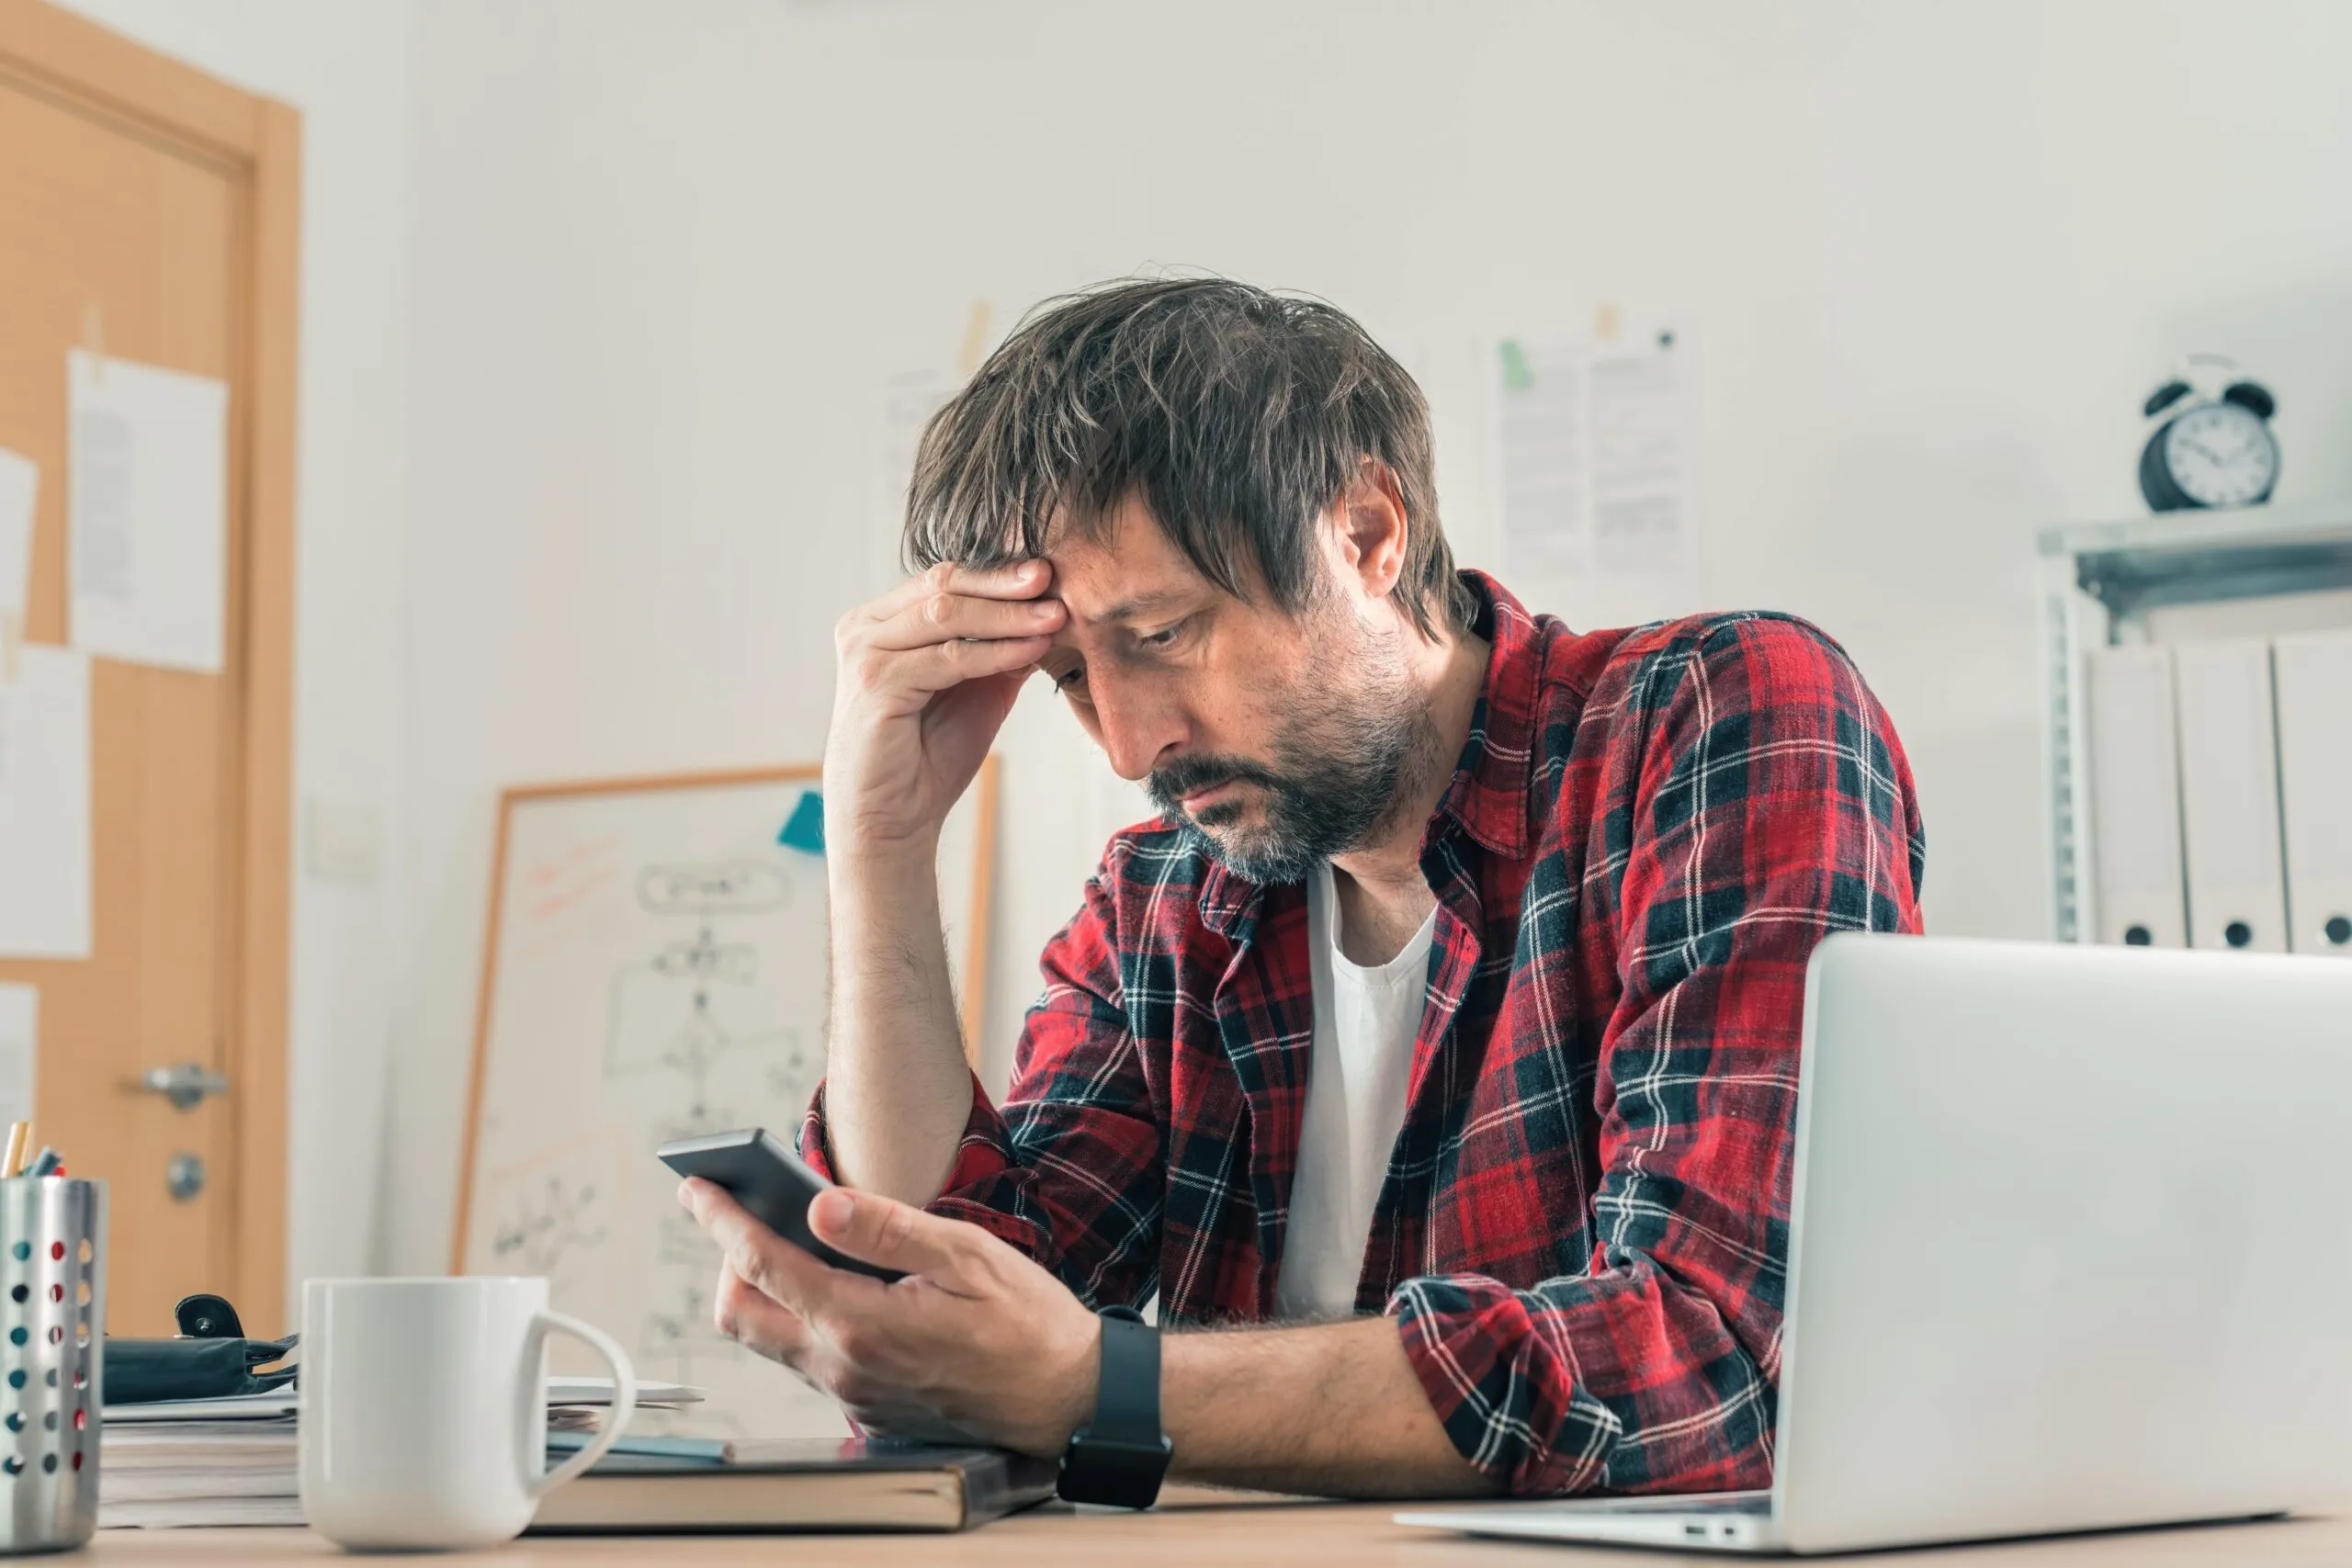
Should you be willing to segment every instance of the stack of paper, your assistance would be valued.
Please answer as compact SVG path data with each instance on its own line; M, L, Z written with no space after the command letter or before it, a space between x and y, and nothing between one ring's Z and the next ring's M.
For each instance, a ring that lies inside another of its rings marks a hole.
M299 1526L303 1522L298 1494L297 1422L291 1410L282 1415L259 1415L222 1420L164 1419L116 1422L110 1411L101 1432L99 1527Z
M298 1400L290 1388L255 1395L107 1406L101 1427L99 1528L180 1528L219 1526L300 1526L303 1521L299 1497ZM594 1409L612 1401L609 1380L551 1377L548 1383L550 1426L558 1429L593 1424ZM703 1392L684 1385L656 1383L640 1386L640 1407L661 1409L700 1402Z

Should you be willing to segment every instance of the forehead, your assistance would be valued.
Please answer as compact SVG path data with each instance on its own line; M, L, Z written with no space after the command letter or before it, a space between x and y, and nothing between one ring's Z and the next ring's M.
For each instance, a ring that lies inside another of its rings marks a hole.
M1058 528L1044 557L1054 569L1054 593L1066 604L1074 624L1143 617L1224 593L1203 576L1167 537L1139 500L1130 499L1112 513L1097 531Z

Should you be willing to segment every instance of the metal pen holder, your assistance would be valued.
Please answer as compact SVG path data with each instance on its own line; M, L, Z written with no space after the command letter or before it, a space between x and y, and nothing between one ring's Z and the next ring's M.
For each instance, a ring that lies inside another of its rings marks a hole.
M89 1541L96 1524L98 1494L105 1303L107 1183L53 1177L0 1179L0 1487L7 1505L0 1513L0 1555L70 1550Z

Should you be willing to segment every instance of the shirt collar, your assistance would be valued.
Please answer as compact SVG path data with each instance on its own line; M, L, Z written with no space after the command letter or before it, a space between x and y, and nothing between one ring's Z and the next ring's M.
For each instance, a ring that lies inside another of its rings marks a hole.
M1515 858L1524 855L1532 838L1531 784L1534 765L1536 698L1544 652L1532 616L1514 596L1484 572L1466 570L1461 574L1476 604L1471 630L1488 641L1488 655L1479 699L1452 784L1440 801L1439 814L1452 817L1471 838L1491 852Z
M1523 855L1529 843L1535 699L1543 654L1532 615L1515 597L1485 573L1466 570L1460 574L1475 603L1471 630L1488 642L1488 654L1478 703L1452 781L1438 807L1437 817L1452 818L1469 837L1491 852L1514 858ZM1203 920L1212 930L1246 942L1262 888L1211 858L1197 902Z

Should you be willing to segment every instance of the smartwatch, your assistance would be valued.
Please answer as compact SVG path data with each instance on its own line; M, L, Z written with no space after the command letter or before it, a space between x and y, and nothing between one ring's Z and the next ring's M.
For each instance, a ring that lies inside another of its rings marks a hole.
M1171 1443L1161 1429L1159 1415L1160 1353L1159 1329L1146 1325L1134 1308L1115 1306L1102 1309L1098 1391L1092 1420L1074 1434L1061 1463L1057 1492L1065 1501L1142 1509L1153 1506L1170 1460Z

